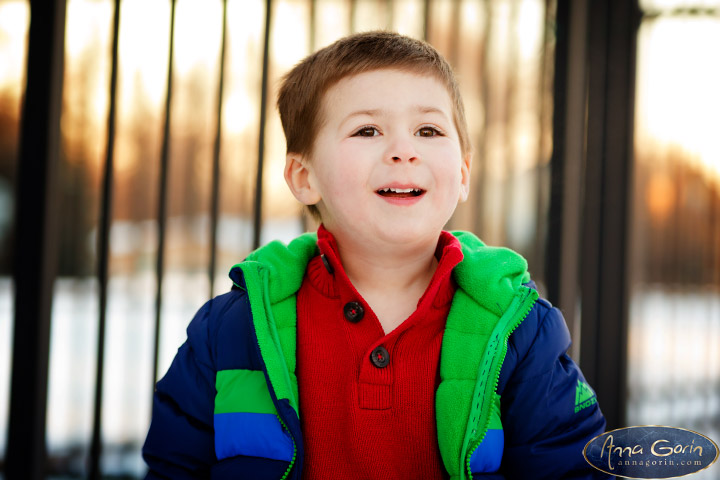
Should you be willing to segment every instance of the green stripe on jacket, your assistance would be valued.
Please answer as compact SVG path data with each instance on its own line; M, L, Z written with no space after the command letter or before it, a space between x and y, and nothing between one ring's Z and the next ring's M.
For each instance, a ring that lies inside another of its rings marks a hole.
M268 389L264 373L261 371L237 369L218 371L216 375L216 393L214 410L215 414L239 412L277 414Z

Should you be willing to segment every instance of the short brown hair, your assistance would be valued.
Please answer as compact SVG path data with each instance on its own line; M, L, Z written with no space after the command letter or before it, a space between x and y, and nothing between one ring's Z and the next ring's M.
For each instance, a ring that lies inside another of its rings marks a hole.
M278 96L277 104L287 144L287 151L310 157L315 139L321 123L320 117L323 97L329 88L345 77L375 70L391 68L436 76L446 87L453 103L453 118L463 156L472 152L460 90L451 67L435 48L426 42L388 31L372 31L346 36L308 56L289 71L282 79ZM316 217L317 209L312 205L309 210Z

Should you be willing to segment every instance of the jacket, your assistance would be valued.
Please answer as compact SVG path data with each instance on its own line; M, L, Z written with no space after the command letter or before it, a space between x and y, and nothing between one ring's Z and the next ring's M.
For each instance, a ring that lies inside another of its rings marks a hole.
M525 259L508 249L488 247L470 233L457 232L465 258L453 271L457 287L443 336L440 366L440 384L435 395L439 449L450 478L549 478L605 478L586 463L581 452L585 444L606 426L594 394L566 352L571 340L560 312L538 296L530 282ZM303 445L297 400L297 380L295 376L296 328L295 301L308 261L317 254L315 234L305 234L287 245L275 241L260 249L230 271L234 289L204 304L188 328L188 337L164 378L157 385L154 398L153 419L142 454L150 467L148 478L206 478L301 479L303 456Z

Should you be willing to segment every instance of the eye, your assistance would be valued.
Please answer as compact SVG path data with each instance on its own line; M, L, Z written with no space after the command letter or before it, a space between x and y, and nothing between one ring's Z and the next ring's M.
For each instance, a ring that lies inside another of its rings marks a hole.
M364 126L351 135L353 136L364 137L371 137L380 135L380 134L379 130L375 127L371 126Z
M444 134L438 128L431 126L423 126L417 131L415 135L422 137L428 137L441 136Z

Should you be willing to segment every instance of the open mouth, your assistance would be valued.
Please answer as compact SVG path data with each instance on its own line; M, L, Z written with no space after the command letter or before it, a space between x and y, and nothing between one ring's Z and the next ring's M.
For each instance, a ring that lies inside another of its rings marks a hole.
M423 189L417 188L381 188L375 192L381 196L392 198L406 198L417 197L421 195L425 192Z

